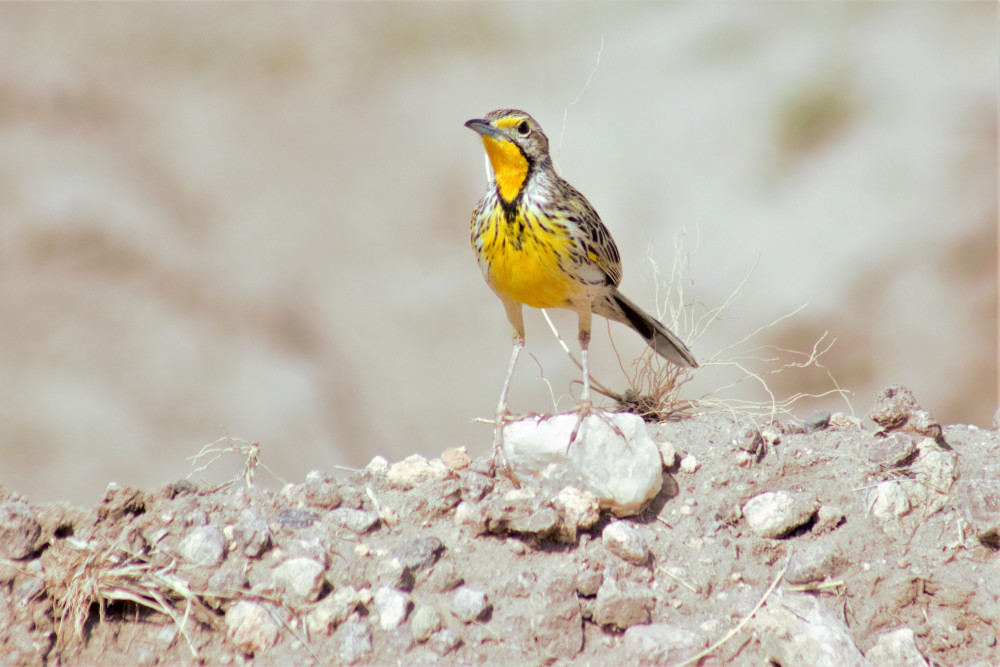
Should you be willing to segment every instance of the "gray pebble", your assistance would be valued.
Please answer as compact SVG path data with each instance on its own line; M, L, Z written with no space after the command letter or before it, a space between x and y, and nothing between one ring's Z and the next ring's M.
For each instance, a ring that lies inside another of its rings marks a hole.
M606 576L598 592L593 611L593 620L597 625L621 630L636 625L648 624L651 619L651 614L655 601L653 593L648 589L630 588L626 590L619 588L618 582Z
M190 531L180 544L179 549L180 555L189 562L205 566L212 566L217 564L221 561L225 551L225 539L221 531L213 526L200 526Z
M379 518L375 513L363 510L342 507L333 510L327 514L323 521L325 531L327 525L331 528L330 532L335 532L339 529L346 529L359 535L368 532L378 523Z
M436 537L431 536L416 539L404 543L392 551L392 555L407 567L416 572L426 569L434 565L438 558L445 548L441 540Z
M876 466L877 470L886 470L901 466L911 461L917 450L917 446L912 436L899 432L894 432L882 437L875 437L866 452L867 459Z
M297 529L302 529L310 527L317 523L320 519L319 515L311 511L286 508L280 511L277 518L278 523L288 528Z
M830 411L820 410L816 410L809 415L804 422L803 426L806 433L812 433L824 430L829 426L831 415Z
M256 516L247 516L232 527L232 539L245 556L252 558L258 558L271 546L272 540L270 530L266 521Z

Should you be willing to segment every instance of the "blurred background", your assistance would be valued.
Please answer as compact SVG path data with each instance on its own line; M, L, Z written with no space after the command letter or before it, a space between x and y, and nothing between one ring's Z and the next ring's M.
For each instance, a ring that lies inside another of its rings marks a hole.
M557 169L590 199L616 238L624 263L623 292L670 321L669 305L685 304L676 325L705 366L683 390L688 397L735 401L771 400L733 361L764 378L777 398L832 390L828 371L851 395L799 401L791 409L799 419L818 407L864 415L880 387L901 382L942 422L989 426L997 401L997 5L990 3L712 4L3 4L0 8L0 485L40 501L96 503L110 480L152 488L186 476L200 447L227 435L261 443L262 460L286 481L301 481L307 472L465 445L473 456L488 452L492 428L472 419L492 416L509 356L510 331L500 303L484 284L469 245L469 217L487 182L482 144L462 123L498 107L520 107L536 117L550 136ZM510 395L515 413L570 408L579 376L536 311L527 312L528 345ZM595 377L617 390L624 389L630 364L645 346L626 328L595 323L593 349ZM816 368L776 370L803 357L773 349L808 351L835 341ZM556 312L553 317L575 351L575 315ZM241 465L236 459L208 472L224 478ZM719 319L708 319L737 293Z

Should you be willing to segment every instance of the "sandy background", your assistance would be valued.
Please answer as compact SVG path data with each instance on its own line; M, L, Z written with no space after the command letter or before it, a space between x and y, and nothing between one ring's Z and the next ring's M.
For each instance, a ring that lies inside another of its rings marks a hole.
M997 7L990 3L726 5L51 5L3 4L0 13L0 484L42 502L59 498L93 504L111 479L150 487L184 476L201 445L227 434L261 442L265 460L280 476L299 481L307 471L465 445L474 456L487 451L491 429L469 419L492 414L509 352L509 333L501 305L483 284L468 244L468 221L485 181L482 146L462 122L504 105L526 109L548 130L559 171L590 198L619 243L625 269L623 291L650 309L665 302L651 260L670 278L677 242L686 250L684 334L710 309L718 307L752 269L741 298L692 345L700 360L770 355L759 345L808 350L825 331L838 342L822 360L863 412L881 386L904 383L942 423L989 424L997 402ZM535 312L527 317L528 345L557 395L567 395L577 375ZM525 355L511 393L513 411L551 410L550 391ZM602 324L592 346L596 377L619 389L625 381ZM829 390L823 371L768 376L778 395ZM687 392L699 397L741 377L731 365L718 364L701 370ZM638 338L616 325L614 342L627 361L643 349ZM763 399L756 383L745 381L721 394L734 399ZM733 349L729 346L807 302L808 308ZM844 400L832 396L795 407L850 410ZM555 317L572 340L574 316Z

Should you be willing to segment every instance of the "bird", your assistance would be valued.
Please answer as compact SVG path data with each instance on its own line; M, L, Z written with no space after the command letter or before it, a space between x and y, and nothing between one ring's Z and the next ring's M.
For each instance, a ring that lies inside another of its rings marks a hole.
M576 409L578 420L569 440L572 445L583 419L594 412L590 393L589 346L593 314L630 326L661 356L680 367L698 368L697 360L679 337L621 293L622 268L617 246L593 206L580 192L556 173L549 151L549 141L538 122L526 112L515 109L497 109L464 124L479 135L493 172L486 192L472 214L471 243L485 281L502 302L513 331L513 347L494 422L494 439L489 468L492 473L499 462L507 469L503 451L503 424L508 417L507 398L518 356L526 341L522 307L567 309L578 313L578 336L584 385Z

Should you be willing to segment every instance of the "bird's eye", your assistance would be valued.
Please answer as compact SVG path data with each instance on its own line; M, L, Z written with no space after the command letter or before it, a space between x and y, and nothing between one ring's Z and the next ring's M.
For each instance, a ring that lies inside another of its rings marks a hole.
M517 127L518 134L522 137L527 137L530 133L530 127L527 121L522 121Z

